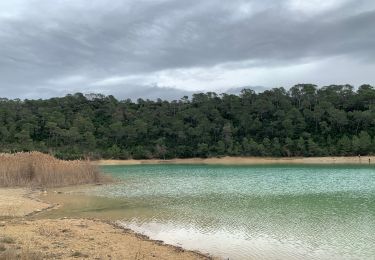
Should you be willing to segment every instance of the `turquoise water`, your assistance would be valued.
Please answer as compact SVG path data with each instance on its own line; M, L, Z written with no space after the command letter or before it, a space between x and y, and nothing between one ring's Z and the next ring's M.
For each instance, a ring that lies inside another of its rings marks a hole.
M151 238L163 240L169 243L231 259L375 259L375 168L358 166L232 166L184 165L141 165L137 166L103 166L104 171L122 179L121 183L96 188L92 192L97 195L124 199L126 203L121 221L123 225L150 236Z

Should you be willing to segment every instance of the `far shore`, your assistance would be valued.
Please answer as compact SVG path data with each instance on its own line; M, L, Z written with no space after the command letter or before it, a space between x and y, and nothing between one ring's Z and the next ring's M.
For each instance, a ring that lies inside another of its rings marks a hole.
M168 159L164 160L160 159L152 159L136 160L132 159L126 160L116 160L112 159L108 160L100 160L94 161L95 164L100 165L129 165L152 164L196 164L219 165L254 165L277 164L350 164L357 165L359 164L364 165L375 164L375 156L353 156L351 157L282 157L278 158L274 157L232 157L210 158L198 158Z

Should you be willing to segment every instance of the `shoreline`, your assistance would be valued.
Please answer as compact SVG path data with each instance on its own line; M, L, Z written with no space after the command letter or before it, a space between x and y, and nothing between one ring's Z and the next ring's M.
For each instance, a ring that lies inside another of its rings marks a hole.
M49 203L40 199L43 192L26 188L1 188L0 193L0 258L13 259L21 257L33 257L32 259L52 258L67 259L85 258L98 259L217 259L209 255L197 251L187 250L178 246L166 244L162 241L153 240L144 235L120 226L113 221L101 219L83 218L63 218L53 219L45 218L35 219L31 218L42 212L52 210L60 205Z
M113 165L131 165L154 164L188 164L192 165L196 164L217 165L255 165L278 164L314 164L318 165L321 164L325 165L336 164L368 165L375 165L375 156L353 156L349 157L282 157L278 158L274 157L237 157L203 158L184 158L168 159L164 160L160 159L149 159L137 160L133 159L123 160L116 160L112 159L106 160L101 160L91 161L95 164L100 166Z

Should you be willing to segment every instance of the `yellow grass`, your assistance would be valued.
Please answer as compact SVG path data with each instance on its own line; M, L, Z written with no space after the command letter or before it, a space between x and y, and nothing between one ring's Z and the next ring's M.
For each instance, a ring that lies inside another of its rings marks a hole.
M37 152L27 152L29 153L0 154L0 186L5 187L27 186L40 187L55 187L93 183L100 182L101 176L97 167L88 161L77 160L71 161L66 161L57 159L50 155Z

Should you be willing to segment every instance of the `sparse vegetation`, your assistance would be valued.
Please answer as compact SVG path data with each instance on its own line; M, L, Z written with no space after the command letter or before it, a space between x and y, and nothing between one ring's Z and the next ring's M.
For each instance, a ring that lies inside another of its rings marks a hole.
M43 257L41 253L36 252L32 252L28 250L17 250L13 248L10 249L6 250L5 250L2 252L0 252L0 260L13 260L17 259L20 260L38 260L43 259Z
M2 237L0 237L0 242L2 243L11 244L15 243L15 241L12 237L6 236Z
M70 161L59 160L49 155L37 152L26 152L28 153L4 154L0 154L0 187L26 186L41 187L56 187L92 183L96 183L102 180L102 176L96 166L92 165L89 161L78 160Z
M88 258L88 255L78 251L76 251L70 256L74 257L79 258Z

